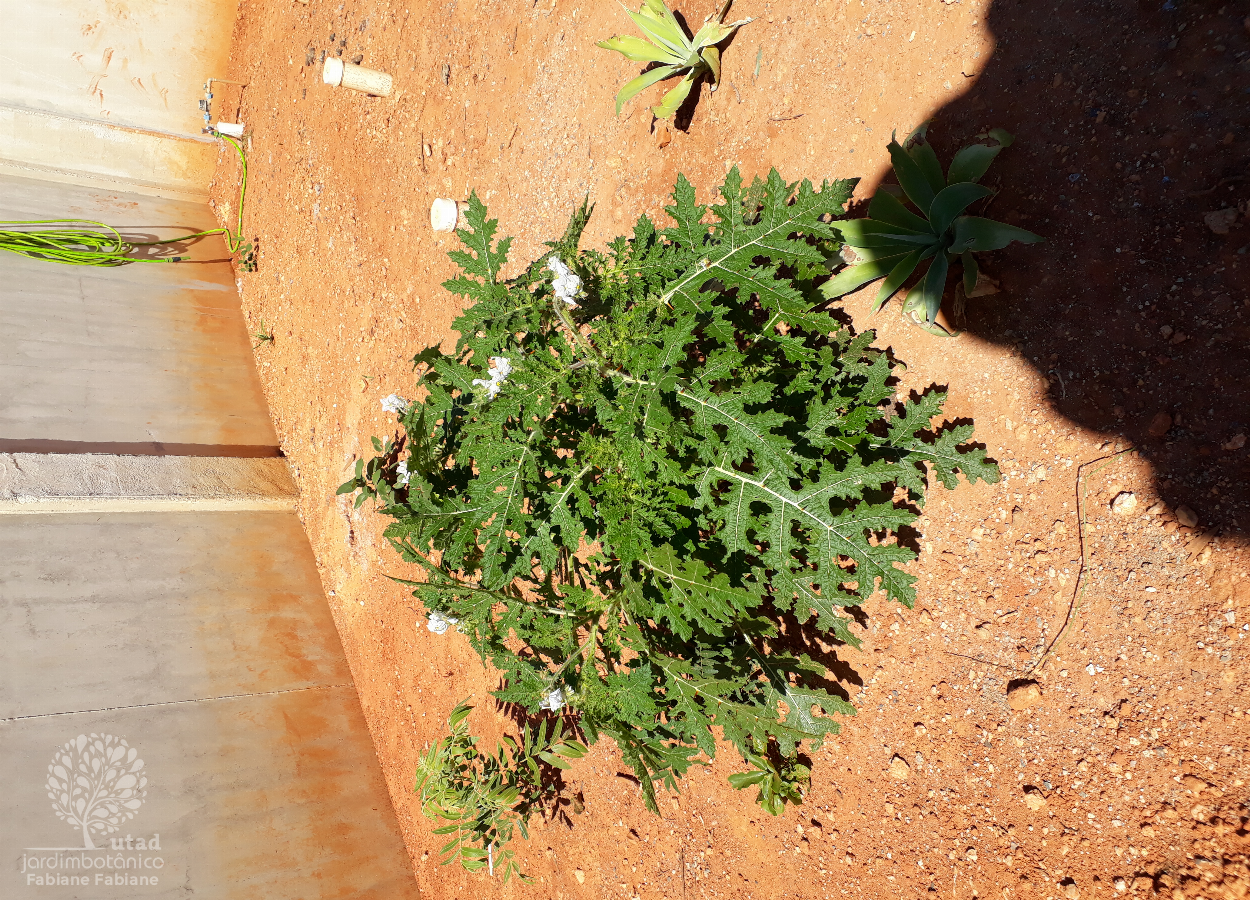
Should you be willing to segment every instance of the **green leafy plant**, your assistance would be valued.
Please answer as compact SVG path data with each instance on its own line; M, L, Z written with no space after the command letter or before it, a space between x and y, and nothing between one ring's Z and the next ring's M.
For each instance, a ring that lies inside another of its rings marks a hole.
M450 735L428 750L418 764L415 791L420 794L424 815L451 821L434 832L451 838L441 849L440 865L458 861L469 872L486 868L491 876L499 866L505 883L514 875L529 880L518 868L513 852L507 848L515 829L528 839L528 820L547 803L559 797L552 770L569 768L569 760L581 758L588 750L579 740L563 740L564 724L553 719L523 729L519 740L507 735L491 756L478 750L478 738L469 733L466 721L472 709L465 701L457 706L449 718Z
M753 767L751 771L733 774L728 777L729 784L738 791L753 786L758 788L756 802L766 811L775 816L782 813L787 803L801 804L804 786L810 779L810 769L793 757L785 758L778 764L765 755L747 751L743 758Z
M238 248L238 256L239 266L242 271L248 273L253 273L257 271L258 267L258 251L256 245L252 242L242 242Z
M662 119L671 117L688 97L695 82L703 74L710 73L714 90L720 79L720 49L716 46L753 19L749 18L727 24L723 21L733 0L727 0L717 13L708 16L693 39L687 36L685 29L662 0L644 0L637 14L625 10L648 39L631 36L618 36L596 43L599 47L619 52L631 60L658 64L625 85L616 96L616 113L618 117L625 102L656 82L686 73L680 83L664 96L660 105L652 108L653 115Z
M944 177L938 158L926 138L926 126L921 126L901 146L895 139L887 146L902 194L918 211L912 212L889 186L878 191L870 202L868 218L835 223L846 245L854 248L856 260L824 285L823 292L828 299L838 298L878 279L883 279L872 308L877 311L897 293L918 268L925 274L907 294L903 312L931 333L948 334L936 321L951 264L957 260L962 264L962 286L966 296L974 293L979 271L975 253L1001 249L1013 241L1036 243L1044 238L1023 229L985 218L961 214L973 203L994 193L978 183L997 154L1014 141L1010 133L996 128L984 136L993 143L974 143L957 151Z
M272 344L275 340L275 336L272 329L267 327L263 319L261 319L259 328L252 336L254 339L254 349L258 349L262 344L267 343Z
M401 444L389 438L383 440L372 436L371 441L376 456L366 460L362 458L355 461L354 477L337 489L336 495L356 493L354 508L358 509L369 499L381 501L385 508L393 508L399 501L394 485L395 481L401 481L401 488L407 481L406 465L401 472L398 458Z
M798 752L839 729L834 715L853 715L826 666L805 651L818 636L859 647L845 609L876 593L911 607L915 577L899 568L916 554L898 535L915 521L930 477L953 489L959 478L998 480L983 450L961 446L972 435L972 425L930 429L946 395L936 391L895 403L890 358L819 308L825 253L855 182L788 183L775 171L746 190L735 167L712 208L698 203L693 186L680 175L663 231L646 216L603 251L578 249L591 210L584 203L550 251L507 279L509 245L474 194L452 258L464 272L444 285L471 302L453 325L461 337L451 355L431 346L414 358L423 399L411 404L392 396L404 432L403 447L382 443L341 490L376 499L393 522L384 532L403 559L422 568L426 580L409 582L430 613L429 628L442 634L452 624L505 679L495 697L534 710L571 708L589 742L611 737L639 779L646 805L656 810L656 784L673 789L692 763L716 755L715 729L748 760L781 759L764 800L771 813L801 796Z

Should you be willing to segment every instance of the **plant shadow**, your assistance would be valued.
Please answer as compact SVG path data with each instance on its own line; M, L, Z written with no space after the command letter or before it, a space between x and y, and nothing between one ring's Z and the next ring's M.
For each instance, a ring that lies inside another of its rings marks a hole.
M998 47L969 89L936 113L928 135L942 161L987 128L1006 127L1017 139L991 166L989 185L999 190L991 216L1043 235L1047 242L984 254L985 270L1001 282L1002 293L967 300L965 336L1012 349L1050 385L1045 402L1076 427L1118 438L1137 449L1154 470L1154 490L1170 509L1189 506L1203 527L1241 541L1250 507L1250 382L1244 375L1245 349L1250 339L1250 137L1238 122L1250 84L1237 62L1250 52L1250 35L1235 5L1211 2L1113 2L1090 5L1059 4L1044 17L1025 0L994 0L986 19ZM1109 34L1120 41L1115 54L1105 53Z
M149 261L166 260L184 263L210 263L231 262L230 255L208 259L189 259L185 256L195 247L214 235L190 234L181 239L175 239L155 233L128 231L122 232L122 239L133 245L134 249L129 255L136 260ZM153 243L159 241L163 243Z

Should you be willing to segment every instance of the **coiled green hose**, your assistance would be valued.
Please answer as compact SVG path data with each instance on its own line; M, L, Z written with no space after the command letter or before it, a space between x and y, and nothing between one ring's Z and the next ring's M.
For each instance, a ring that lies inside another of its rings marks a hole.
M247 184L247 161L241 144L232 137L215 132L216 136L230 143L238 154L242 169L242 177L236 229L222 228L161 240L146 242L128 242L117 229L104 223L87 220L67 219L21 221L0 221L0 249L31 258L78 266L115 266L138 262L168 263L186 261L190 257L147 257L135 255L138 248L177 243L200 237L222 234L232 255L238 252L243 243L242 232L243 207Z

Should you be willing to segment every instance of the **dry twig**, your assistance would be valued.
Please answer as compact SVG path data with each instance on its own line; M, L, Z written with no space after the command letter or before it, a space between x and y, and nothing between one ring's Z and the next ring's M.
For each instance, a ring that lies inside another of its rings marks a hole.
M1087 565L1087 543L1086 490L1088 479L1083 477L1083 469L1098 462L1104 463L1092 472L1096 475L1119 457L1135 449L1130 446L1107 457L1102 457L1082 464L1078 467L1077 476L1078 535L1081 558L1071 601L1061 627L1039 658L1028 670L1026 674L1031 677L1039 672L1066 634L1070 626L1080 612L1086 585L1085 576Z

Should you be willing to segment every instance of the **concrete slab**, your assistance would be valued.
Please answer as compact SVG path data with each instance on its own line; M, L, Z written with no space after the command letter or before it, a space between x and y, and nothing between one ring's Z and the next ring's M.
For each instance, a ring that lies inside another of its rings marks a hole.
M0 827L0 846L10 862L0 880L0 895L10 900L130 900L134 898L195 898L199 900L366 900L415 900L419 894L379 768L353 687L343 686L67 715L44 716L0 722L0 768L9 779ZM96 850L85 850L81 826L60 817L47 788L50 767L67 755L76 760L97 756L92 735L136 750L126 769L142 762L134 777L146 779L116 830L91 834ZM82 753L60 749L82 735L85 739Z
M7 635L0 659L0 718L134 706L350 683L350 675L299 519L291 512L205 513L192 516L179 513L95 516L65 514L0 517L0 633Z
M177 263L139 263L111 268L70 266L5 254L0 304L0 436L7 439L221 445L272 448L278 445L258 379L231 267L227 262ZM0 174L0 220L79 218L102 221L129 234L163 238L216 227L204 206L55 184ZM191 249L193 258L221 260L228 256L220 237L211 237Z
M3 898L92 898L193 897L199 900L312 900L316 898L418 898L418 891L373 746L300 523L291 512L0 516L0 632L7 636L0 655L0 768L12 782L0 821L0 849L11 862L0 883ZM115 799L97 816L77 811L96 794ZM81 797L71 796L80 775Z

